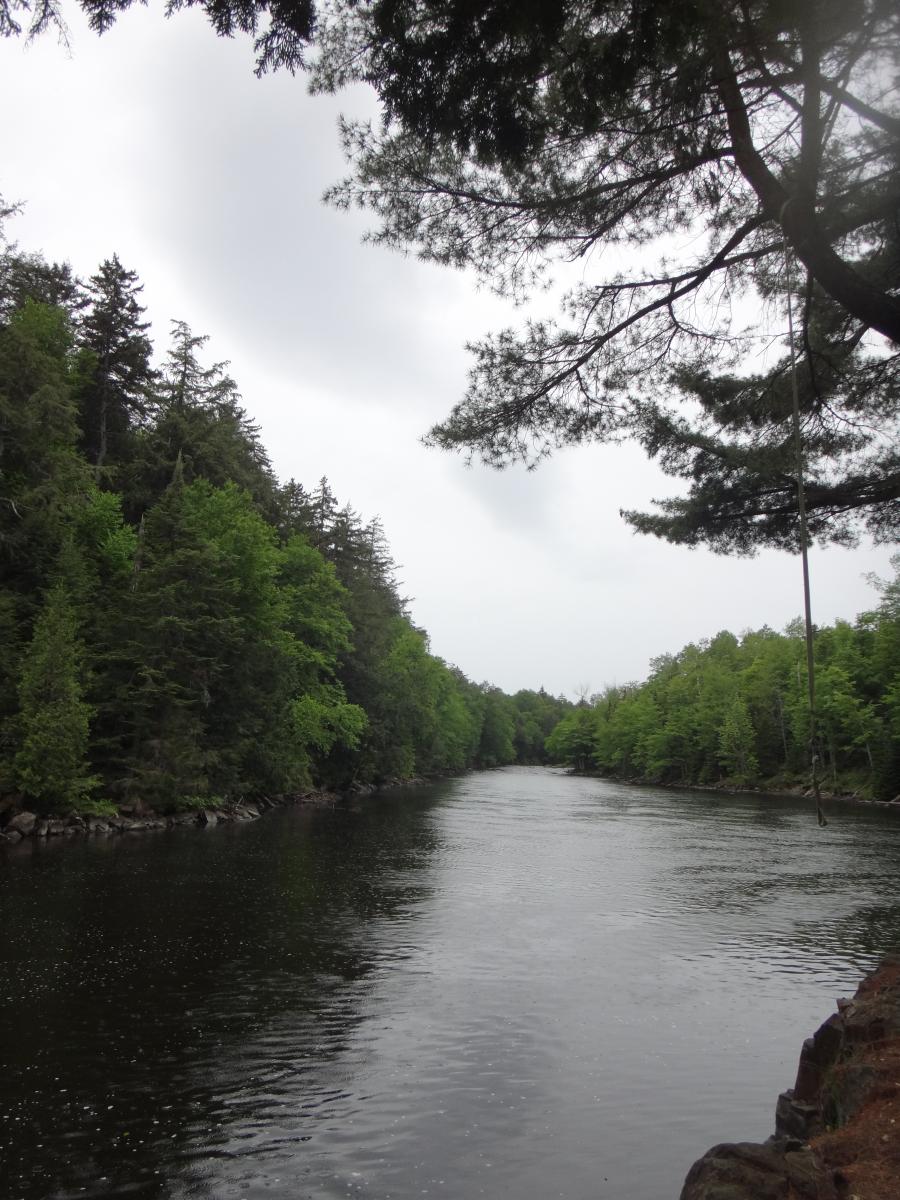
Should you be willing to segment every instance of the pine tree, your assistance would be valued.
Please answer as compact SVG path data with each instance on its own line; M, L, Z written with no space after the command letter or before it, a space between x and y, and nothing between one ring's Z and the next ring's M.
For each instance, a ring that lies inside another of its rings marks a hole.
M113 460L121 458L127 433L146 417L150 401L149 391L155 376L151 363L152 345L147 335L150 323L141 319L145 311L138 298L142 287L135 272L126 269L116 255L103 262L88 284L89 310L81 320L79 342L88 357L78 395L80 407L84 449L90 461L101 469L111 453Z
M65 312L28 299L0 332L0 568L6 585L30 602L48 586L75 507L81 503L91 487L91 474L77 450L78 430L71 386L70 355L72 338Z
M272 524L277 522L281 514L277 485L257 428L241 405L237 385L227 372L228 363L220 362L204 368L198 354L209 338L194 334L185 322L173 322L172 344L155 390L155 412L152 420L135 441L135 458L121 474L127 516L135 521L161 497L169 485L179 456L185 484L202 478L219 487L231 482L250 493L259 509Z

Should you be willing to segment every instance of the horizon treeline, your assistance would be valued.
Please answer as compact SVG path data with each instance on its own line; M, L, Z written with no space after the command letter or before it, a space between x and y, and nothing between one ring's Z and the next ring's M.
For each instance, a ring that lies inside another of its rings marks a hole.
M17 794L36 811L108 811L112 805L137 801L162 811L316 787L339 788L512 763L545 761L544 739L572 703L539 690L507 695L488 684L474 682L430 652L427 634L410 619L382 525L338 501L324 477L310 490L294 480L280 484L225 363L204 364L205 339L177 320L164 359L156 364L137 275L113 257L83 284L68 267L7 245L0 250L0 751L0 796Z
M804 630L799 618L780 634L767 627L737 637L728 631L653 660L647 681L609 687L567 713L546 740L547 757L583 772L597 772L625 779L668 784L783 788L810 783L810 734ZM889 801L900 795L900 555L893 557L894 580L870 579L881 596L876 606L850 622L841 620L816 630L814 648L819 774L823 788Z

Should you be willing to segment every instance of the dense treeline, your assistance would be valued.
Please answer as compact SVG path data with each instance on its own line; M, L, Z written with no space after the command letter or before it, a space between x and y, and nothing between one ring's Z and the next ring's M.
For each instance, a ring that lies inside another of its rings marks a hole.
M804 638L799 620L780 634L766 628L737 637L728 632L653 661L651 677L644 683L610 687L566 715L547 740L548 754L574 768L663 783L789 786L809 779L809 719ZM852 623L840 621L816 632L815 647L818 741L823 785L887 801L900 794L900 557L896 558L897 577L891 582L876 581L881 603Z
M83 285L66 266L6 247L0 258L0 644L0 796L17 793L38 811L102 811L112 804L139 800L160 810L318 785L337 787L544 758L544 739L569 705L540 691L509 697L488 685L474 683L430 652L427 635L413 624L400 593L383 529L337 501L324 477L312 491L294 481L280 485L224 364L203 365L204 339L176 321L165 360L156 366L136 274L112 257Z

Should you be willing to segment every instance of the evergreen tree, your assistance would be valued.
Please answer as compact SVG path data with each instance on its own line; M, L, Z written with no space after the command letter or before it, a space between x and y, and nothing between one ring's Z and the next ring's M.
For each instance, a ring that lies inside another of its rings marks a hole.
M91 708L84 700L82 690L82 647L78 639L75 614L63 584L57 584L49 593L36 623L33 637L24 658L19 694L21 708L18 722L20 746L14 760L14 776L19 789L42 811L61 811L85 806L98 781L90 773L87 757Z
M225 672L221 649L234 638L235 616L231 610L229 581L222 575L215 549L195 531L185 499L185 484L177 476L159 502L147 513L132 594L122 614L117 637L117 662L111 667L119 682L114 694L119 709L118 740L111 783L117 793L171 808L183 797L212 795L211 775L216 765L207 740L211 702Z
M364 4L332 0L188 0L200 4L221 36L241 29L256 36L257 70L303 68L306 43L316 41L312 86L325 91L361 81L375 88L383 120L343 127L354 175L331 192L337 205L370 207L380 223L374 239L456 267L474 267L499 289L523 298L562 260L617 261L593 250L622 245L657 255L629 255L623 269L588 277L564 299L562 321L535 320L477 344L468 392L431 436L435 444L477 453L494 463L546 454L566 443L633 436L691 489L653 513L625 513L638 530L726 551L749 552L761 544L796 546L797 499L786 468L790 461L787 357L760 376L735 367L753 336L771 337L763 314L753 330L743 324L747 305L722 303L723 298L780 300L785 245L799 263L801 402L808 457L810 528L820 539L850 540L861 525L885 540L897 534L900 461L897 452L898 360L883 346L900 343L898 227L900 114L892 93L872 82L893 77L899 28L895 4L881 0L833 1L726 0L722 3L502 0L377 0ZM105 31L131 0L80 0L96 30ZM10 0L1 0L0 33L20 32ZM37 6L33 27L43 28L58 16L54 4Z
M278 488L266 453L260 441L259 431L241 406L236 384L227 372L227 363L220 362L204 368L198 354L209 338L194 334L186 322L173 322L172 344L155 390L154 417L135 440L134 458L121 473L127 515L135 521L161 497L172 478L177 460L186 484L202 478L219 487L230 482L249 492L261 513L273 523L279 519Z
M145 311L138 298L142 287L135 272L126 269L115 255L102 263L97 273L91 276L87 291L90 307L80 321L79 343L88 356L78 394L84 447L88 458L98 468L102 468L110 454L116 462L124 456L126 436L147 416L150 403L149 391L154 379L151 363L152 346L147 334L150 323L141 319Z
M48 583L69 524L71 511L82 502L91 485L90 474L77 451L78 429L72 395L70 369L71 334L65 312L28 299L0 331L0 563L6 584L27 599L38 596Z
M0 253L0 324L8 323L16 311L22 308L27 300L63 310L70 321L74 321L87 302L81 282L74 274L69 263L47 263L42 255L22 252L12 245ZM0 198L0 219L3 215L2 197Z

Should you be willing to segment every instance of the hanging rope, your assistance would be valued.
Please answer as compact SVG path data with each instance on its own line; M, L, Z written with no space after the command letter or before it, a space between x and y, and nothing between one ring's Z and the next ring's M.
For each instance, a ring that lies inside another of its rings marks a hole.
M800 552L802 566L807 667L809 722L809 750L812 786L815 801L817 822L820 827L827 826L827 821L822 810L819 777L818 735L815 696L814 635L811 612L811 599L808 558L808 533L804 476L804 462L794 337L791 258L786 236L782 235L787 281L787 298L794 437L795 443Z

